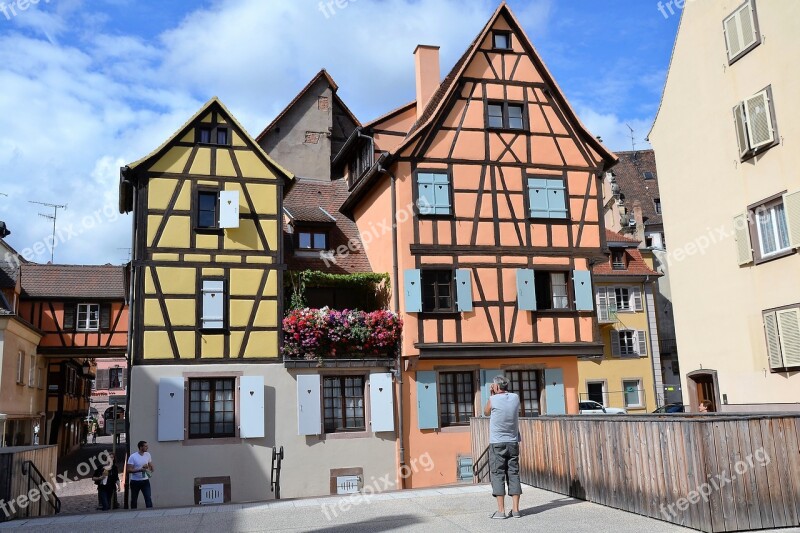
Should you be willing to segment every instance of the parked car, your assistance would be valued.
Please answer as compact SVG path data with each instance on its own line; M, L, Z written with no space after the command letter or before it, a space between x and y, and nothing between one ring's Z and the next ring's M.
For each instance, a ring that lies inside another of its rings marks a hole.
M623 408L604 407L602 404L594 401L581 401L579 404L580 414L627 414L627 411Z
M652 413L658 413L662 414L669 413L685 413L685 408L684 404L680 403L671 403L660 407Z

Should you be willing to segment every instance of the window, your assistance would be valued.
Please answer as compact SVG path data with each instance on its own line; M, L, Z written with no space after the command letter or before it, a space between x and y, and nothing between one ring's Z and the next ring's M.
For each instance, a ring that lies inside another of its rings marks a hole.
M660 198L655 198L654 201L655 211L657 214L661 214L662 212L661 203Z
M800 367L800 326L800 306L792 306L787 308L764 312L763 317L770 368L774 370L780 370Z
M78 304L77 309L77 331L98 331L100 326L100 308L99 304Z
M17 371L17 377L16 382L19 384L23 384L24 374L25 354L21 351L18 352Z
M198 142L202 144L211 144L211 137L212 129L207 127L201 127L198 131Z
M474 416L474 372L468 371L464 372L439 372L439 398L441 426L468 425L470 417Z
M616 309L620 311L630 311L631 309L630 292L628 288L618 287L614 289L614 292Z
M203 144L214 144L222 146L227 146L230 142L229 129L224 126L209 126L201 126L197 128L196 138L198 143Z
M762 258L788 250L790 247L786 216L783 203L775 203L756 210L756 220L757 236L760 254Z
M743 56L761 43L755 8L755 3L751 0L747 0L743 5L738 8L729 16L723 22L723 27L727 49L729 64L731 64Z
M625 356L629 356L636 355L634 333L633 331L620 331L619 334L620 351L621 355Z
M226 309L225 296L225 284L223 280L216 280L204 279L202 282L202 305L201 328L205 330L219 330L225 328Z
M566 187L565 180L560 178L554 178L527 177L527 182L528 190L529 214L530 218L563 219L568 219Z
M612 355L618 357L646 357L647 353L646 332L642 330L611 330Z
M202 438L235 437L235 411L234 400L235 378L216 378L214 379L189 379L190 400L189 405L189 438Z
M637 379L633 379L631 380L623 380L622 384L624 395L625 407L643 407L642 397L641 380Z
M373 146L369 139L364 139L361 145L358 149L353 157L350 161L349 166L350 179L354 180L358 178L373 166Z
M29 358L28 381L28 387L35 387L36 383L37 364L36 355L30 355Z
M567 284L567 272L551 272L535 271L534 277L536 297L536 303L537 310L549 310L570 309Z
M420 215L448 215L452 214L451 205L451 194L450 179L448 173L436 172L418 172L416 176L417 182L418 199L417 203Z
M303 250L327 250L327 233L314 231L298 231L297 236L297 248Z
M649 171L645 171L642 173L644 180L651 180L655 179L655 176L653 172Z
M525 121L524 108L523 104L493 101L487 104L487 122L488 128L522 130L525 126Z
M123 374L123 369L116 367L109 369L109 388L113 389L117 388L122 388L124 383Z
M775 125L774 108L771 87L767 88L737 104L733 110L740 157L744 160L759 152L776 145L779 139Z
M606 405L606 381L598 381L596 382L587 382L587 396L589 401L593 401L598 403L604 406Z
M510 32L503 32L499 31L497 32L493 32L493 48L499 50L511 50L511 36Z
M325 433L349 431L362 431L366 429L365 420L364 397L364 378L360 376L333 376L323 378L324 426Z
M627 253L623 250L618 250L616 249L611 251L611 255L612 267L613 270L627 270Z
M540 414L539 405L539 372L531 370L522 370L518 371L507 371L506 376L509 381L509 391L518 394L520 398L520 416L525 417L537 416Z
M217 144L220 145L227 145L228 143L228 130L225 128L218 128L217 131Z
M197 192L197 228L204 229L214 229L218 227L218 191L201 191Z
M422 275L423 297L423 312L454 312L453 291L453 273L449 270L423 270Z

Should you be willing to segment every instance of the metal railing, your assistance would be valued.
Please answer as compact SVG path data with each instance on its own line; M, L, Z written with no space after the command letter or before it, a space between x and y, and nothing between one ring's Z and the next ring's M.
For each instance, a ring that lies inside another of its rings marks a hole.
M271 480L272 478L271 487L271 492L275 492L275 499L280 499L280 484L281 464L284 457L284 449L282 445L279 449L273 446L272 455Z
M22 472L27 478L27 483L28 495L34 489L39 492L40 496L38 503L39 505L39 513L35 516L42 516L42 505L45 504L51 506L57 515L61 509L61 500L55 495L53 486L49 491L41 490L47 481L32 461L27 460L22 463ZM26 508L26 517L30 517L31 507L29 504Z
M617 309L616 305L598 305L597 309L598 317L598 322L601 324L609 324L614 323L618 321L617 313Z

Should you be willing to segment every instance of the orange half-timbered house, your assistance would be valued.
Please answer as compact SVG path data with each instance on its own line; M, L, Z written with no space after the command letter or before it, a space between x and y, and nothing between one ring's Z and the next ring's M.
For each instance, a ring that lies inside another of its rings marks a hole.
M504 373L522 399L522 415L577 413L579 357L604 353L596 321L590 271L593 263L606 260L600 180L617 159L581 123L509 8L503 3L444 80L440 81L437 47L419 46L416 51L417 100L365 125L363 133L374 141L376 162L362 173L349 175L350 194L341 211L352 214L363 236L383 223L394 223L394 233L365 244L370 263L376 271L392 272L405 324L402 351L402 380L398 386L403 431L399 445L401 472L405 471L407 488L471 480L469 418L481 412L487 398L488 384L495 375ZM436 466L428 472L402 467L427 454Z

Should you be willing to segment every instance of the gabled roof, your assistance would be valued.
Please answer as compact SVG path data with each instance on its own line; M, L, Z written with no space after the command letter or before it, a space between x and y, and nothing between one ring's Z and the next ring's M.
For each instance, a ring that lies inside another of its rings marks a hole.
M5 288L14 288L16 285L18 270L17 263L14 258L21 264L29 262L4 240L0 238L0 289Z
M261 133L256 137L256 141L260 142L267 133L273 129L276 125L285 115L305 94L319 79L324 77L330 86L332 90L335 99L349 117L357 126L361 126L360 122L341 99L337 96L338 86L328 72L323 68L300 91L289 103L275 118L271 123L267 125Z
M610 230L606 229L606 239L609 247L614 248L625 247L624 251L627 261L627 268L623 270L613 269L611 257L608 261L596 265L592 267L592 273L596 276L607 276L611 277L626 276L642 276L659 277L663 275L654 270L645 262L640 249L638 247L640 241L633 239Z
M606 240L610 247L613 244L618 245L622 245L625 247L638 247L641 241L620 234L606 228Z
M411 108L416 106L416 99L410 102L394 109L364 124L363 126L365 129L374 127L375 125L388 119L400 113L408 110Z
M20 271L23 298L84 299L104 299L125 300L126 290L125 267L109 265L61 265L28 263L21 266Z

